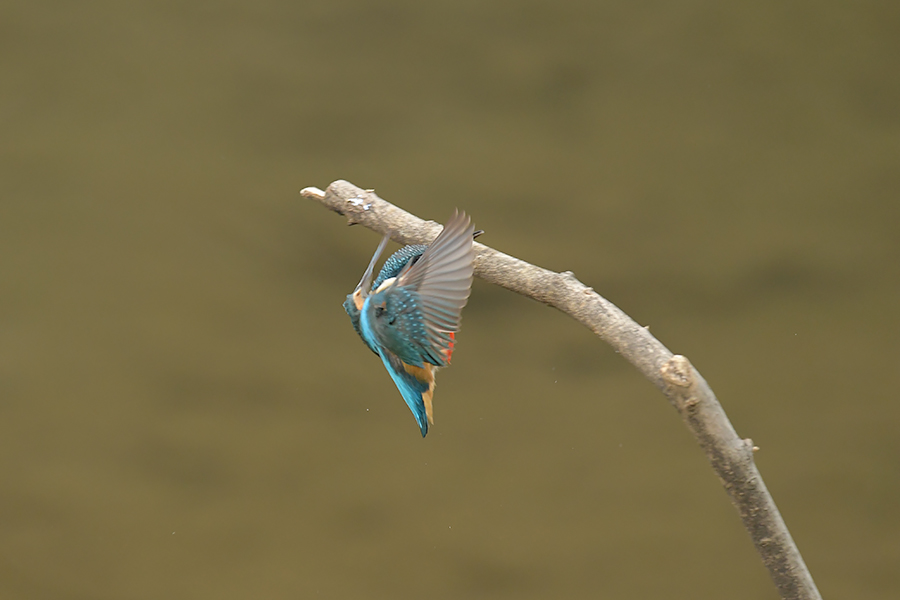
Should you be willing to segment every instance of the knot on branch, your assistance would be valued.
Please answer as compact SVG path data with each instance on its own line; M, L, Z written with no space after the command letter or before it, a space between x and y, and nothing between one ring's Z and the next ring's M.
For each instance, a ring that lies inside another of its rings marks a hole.
M345 181L339 180L329 185L325 193L325 200L332 199L331 207L337 212L347 217L349 225L355 224L363 221L364 217L381 199L370 189L363 190Z
M759 446L755 445L751 438L744 438L742 441L744 445L745 449L749 450L752 459L752 454L760 450Z
M669 384L681 388L688 388L694 383L693 370L692 365L686 357L682 355L674 355L662 366L660 371L663 379Z

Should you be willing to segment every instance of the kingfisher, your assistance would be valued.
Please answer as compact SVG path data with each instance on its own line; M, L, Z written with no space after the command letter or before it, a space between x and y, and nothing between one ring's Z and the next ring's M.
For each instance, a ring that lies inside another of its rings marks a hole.
M354 328L368 348L379 356L417 422L424 438L433 422L433 398L436 370L449 364L455 344L455 335L460 326L461 312L469 297L472 285L474 252L473 239L482 232L475 232L470 219L464 212L455 211L431 245L406 245L389 257L373 282L374 267L391 236L384 236L359 283L343 304Z

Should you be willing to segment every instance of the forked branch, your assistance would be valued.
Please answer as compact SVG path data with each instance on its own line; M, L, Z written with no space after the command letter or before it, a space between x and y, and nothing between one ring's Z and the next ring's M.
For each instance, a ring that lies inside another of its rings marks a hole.
M738 512L783 599L820 600L821 596L753 460L753 442L738 436L708 384L684 356L674 355L645 328L638 324L617 307L578 280L571 272L557 273L530 264L476 242L475 275L487 281L559 309L585 325L631 363L668 398L704 451ZM361 224L381 234L390 232L395 241L405 244L425 244L433 240L442 228L439 224L421 219L381 199L373 192L339 180L331 184L324 192L316 188L305 188L301 194L346 217L351 224Z

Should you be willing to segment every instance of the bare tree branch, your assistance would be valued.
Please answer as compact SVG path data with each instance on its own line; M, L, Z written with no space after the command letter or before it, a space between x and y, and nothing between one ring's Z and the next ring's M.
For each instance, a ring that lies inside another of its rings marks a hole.
M740 439L706 381L684 356L674 355L645 328L639 325L617 307L583 284L571 272L557 273L530 264L476 242L475 276L554 307L578 320L611 346L631 363L669 399L701 446L738 512L783 599L822 600L818 590L753 460L754 447L751 439ZM351 224L361 224L380 233L390 233L395 241L406 244L422 244L431 242L442 228L439 224L421 219L381 199L373 192L340 180L334 182L324 192L316 188L306 188L300 193L345 216Z

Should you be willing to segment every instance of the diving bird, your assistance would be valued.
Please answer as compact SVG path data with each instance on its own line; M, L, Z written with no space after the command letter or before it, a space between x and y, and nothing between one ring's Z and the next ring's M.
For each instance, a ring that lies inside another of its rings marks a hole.
M449 364L455 344L455 334L459 329L462 309L467 302L472 285L474 250L472 241L481 231L475 232L467 214L454 211L443 230L430 245L410 245L402 248L389 257L373 282L374 267L389 239L389 235L384 236L359 283L343 304L354 328L368 347L380 358L414 416L424 437L433 421L432 403L437 369Z

